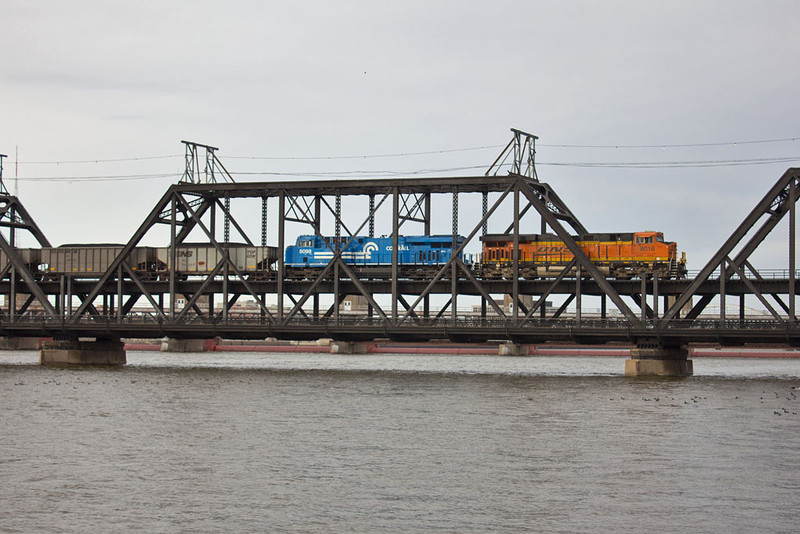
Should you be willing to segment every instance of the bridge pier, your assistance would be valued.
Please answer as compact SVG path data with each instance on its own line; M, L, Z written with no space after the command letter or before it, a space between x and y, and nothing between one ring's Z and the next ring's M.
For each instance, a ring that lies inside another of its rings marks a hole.
M361 342L332 341L330 344L330 354L367 354L374 345L373 343Z
M213 339L191 339L163 338L161 344L160 351L165 352L175 352L179 353L196 352L203 352L212 351L215 344Z
M638 346L630 351L630 358L625 363L625 376L632 377L649 376L684 377L693 375L693 363L688 357L689 352L686 346Z
M513 343L501 343L498 348L498 356L526 356L530 355L530 349L528 345L525 345Z
M0 340L0 350L37 350L41 348L42 338L36 337L2 337Z
M124 365L126 361L126 355L124 345L120 339L98 339L94 341L80 341L76 339L66 340L45 340L40 351L40 365Z

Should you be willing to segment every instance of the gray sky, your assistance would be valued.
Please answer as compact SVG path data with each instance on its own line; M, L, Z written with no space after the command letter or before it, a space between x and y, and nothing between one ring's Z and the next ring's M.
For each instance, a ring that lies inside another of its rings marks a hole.
M430 175L481 175L509 139L512 126L539 135L539 179L550 183L589 229L597 232L660 229L688 253L691 269L700 268L783 172L800 161L800 76L794 35L800 21L800 4L791 1L421 2L254 2L66 2L5 0L0 35L0 153L6 153L4 177L54 244L73 242L126 242L183 167L183 138L213 145L237 181L297 179L262 173L292 173L301 176L367 171L404 176L427 169ZM579 164L751 160L766 158L797 158L770 164L639 168L595 168ZM786 267L786 238L760 250L761 267ZM442 150L443 154L361 159L244 159L395 154ZM628 148L632 145L687 145L735 142L739 144L697 147ZM621 148L575 148L562 145L613 145ZM132 176L137 179L75 180L79 178ZM797 142L741 143L795 138ZM68 162L112 159L128 161Z

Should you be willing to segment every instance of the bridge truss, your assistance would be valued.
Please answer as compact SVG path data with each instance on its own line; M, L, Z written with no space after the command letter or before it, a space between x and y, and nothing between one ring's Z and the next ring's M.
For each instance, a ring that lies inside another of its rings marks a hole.
M0 295L4 296L0 332L6 335L161 337L202 337L311 339L330 336L344 340L395 339L511 340L516 342L571 341L594 343L617 341L670 346L696 341L727 343L768 342L797 344L800 338L795 306L796 296L795 210L800 169L788 169L693 280L608 280L584 253L572 236L589 232L550 186L540 181L535 170L535 136L513 129L513 138L484 176L327 181L236 183L217 157L216 148L186 141L186 171L181 181L168 189L104 272L92 277L42 276L32 271L16 241L17 232L29 232L41 247L51 246L17 198L0 188L0 268ZM518 252L512 259L512 276L506 280L482 279L458 253L479 248L479 237L486 234L489 224L511 237L517 252L521 234L547 231L558 235L575 258L551 279L522 280ZM405 233L429 235L433 233L467 237L453 256L422 281L402 277L398 260L399 236ZM298 230L305 234L329 237L331 258L325 267L303 281L288 276L283 253ZM377 222L392 239L392 262L381 275L363 271L343 260L342 252L355 236L374 236ZM768 278L753 267L750 257L784 218L789 224L787 276ZM271 272L253 275L235 262L230 248L235 244L267 246L271 239L279 254ZM199 242L216 250L218 261L204 276L177 272L179 246ZM136 267L134 251L148 242L170 247L169 274L154 278ZM352 294L362 298L368 308L361 314L342 313L342 302ZM591 317L583 311L583 296L600 296L601 313ZM770 316L749 316L744 297L756 298ZM480 299L480 309L466 312L457 305L465 295ZM739 298L739 315L731 318L725 311L729 298ZM482 206L466 223L458 219L464 207ZM710 318L706 310L716 296L720 314ZM547 306L548 299L558 295L565 298L557 310ZM235 307L246 300L255 308L244 314ZM505 295L513 305L508 308L497 303ZM512 172L498 172L509 159Z

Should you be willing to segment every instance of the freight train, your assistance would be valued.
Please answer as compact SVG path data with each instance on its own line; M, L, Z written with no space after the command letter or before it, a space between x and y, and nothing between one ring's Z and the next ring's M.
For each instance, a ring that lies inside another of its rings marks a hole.
M636 277L685 278L687 270L685 254L678 258L677 243L665 241L661 232L646 232L607 234L586 234L572 237L604 276L620 279ZM125 246L118 244L66 245L58 247L17 249L18 255L34 276L40 279L55 279L65 274L78 278L97 278L105 272ZM441 266L449 262L453 254L465 241L464 236L429 235L425 236L398 236L398 276L410 279L427 279L433 277ZM525 279L557 277L573 259L573 254L561 239L551 234L527 234L519 236L519 276ZM392 272L393 239L389 237L355 237L338 237L342 260L360 275L377 278L390 277ZM337 248L336 238L302 234L285 251L284 276L289 279L315 278L332 259ZM482 252L475 256L459 253L459 257L480 279L509 279L513 277L513 236L493 234L481 236ZM228 252L237 269L249 278L274 278L281 251L276 247L229 244ZM222 259L222 253L211 244L180 244L176 252L176 273L181 277L212 274ZM127 261L128 266L145 280L169 279L171 247L134 247ZM6 255L0 251L0 267L7 265ZM569 274L576 276L574 267Z

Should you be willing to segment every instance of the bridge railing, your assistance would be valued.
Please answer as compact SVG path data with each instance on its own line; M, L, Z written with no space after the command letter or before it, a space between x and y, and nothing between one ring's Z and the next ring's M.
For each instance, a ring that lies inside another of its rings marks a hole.
M787 268L788 269L759 269L758 272L761 277L765 279L776 280L788 280L791 276L791 270ZM699 270L689 270L687 273L687 278L691 280L697 277L700 272ZM719 280L720 276L720 271L718 269L709 276L709 280ZM800 279L800 269L795 270L795 279ZM734 274L731 279L737 279L739 278L738 274ZM749 272L748 273L748 277L752 279Z

